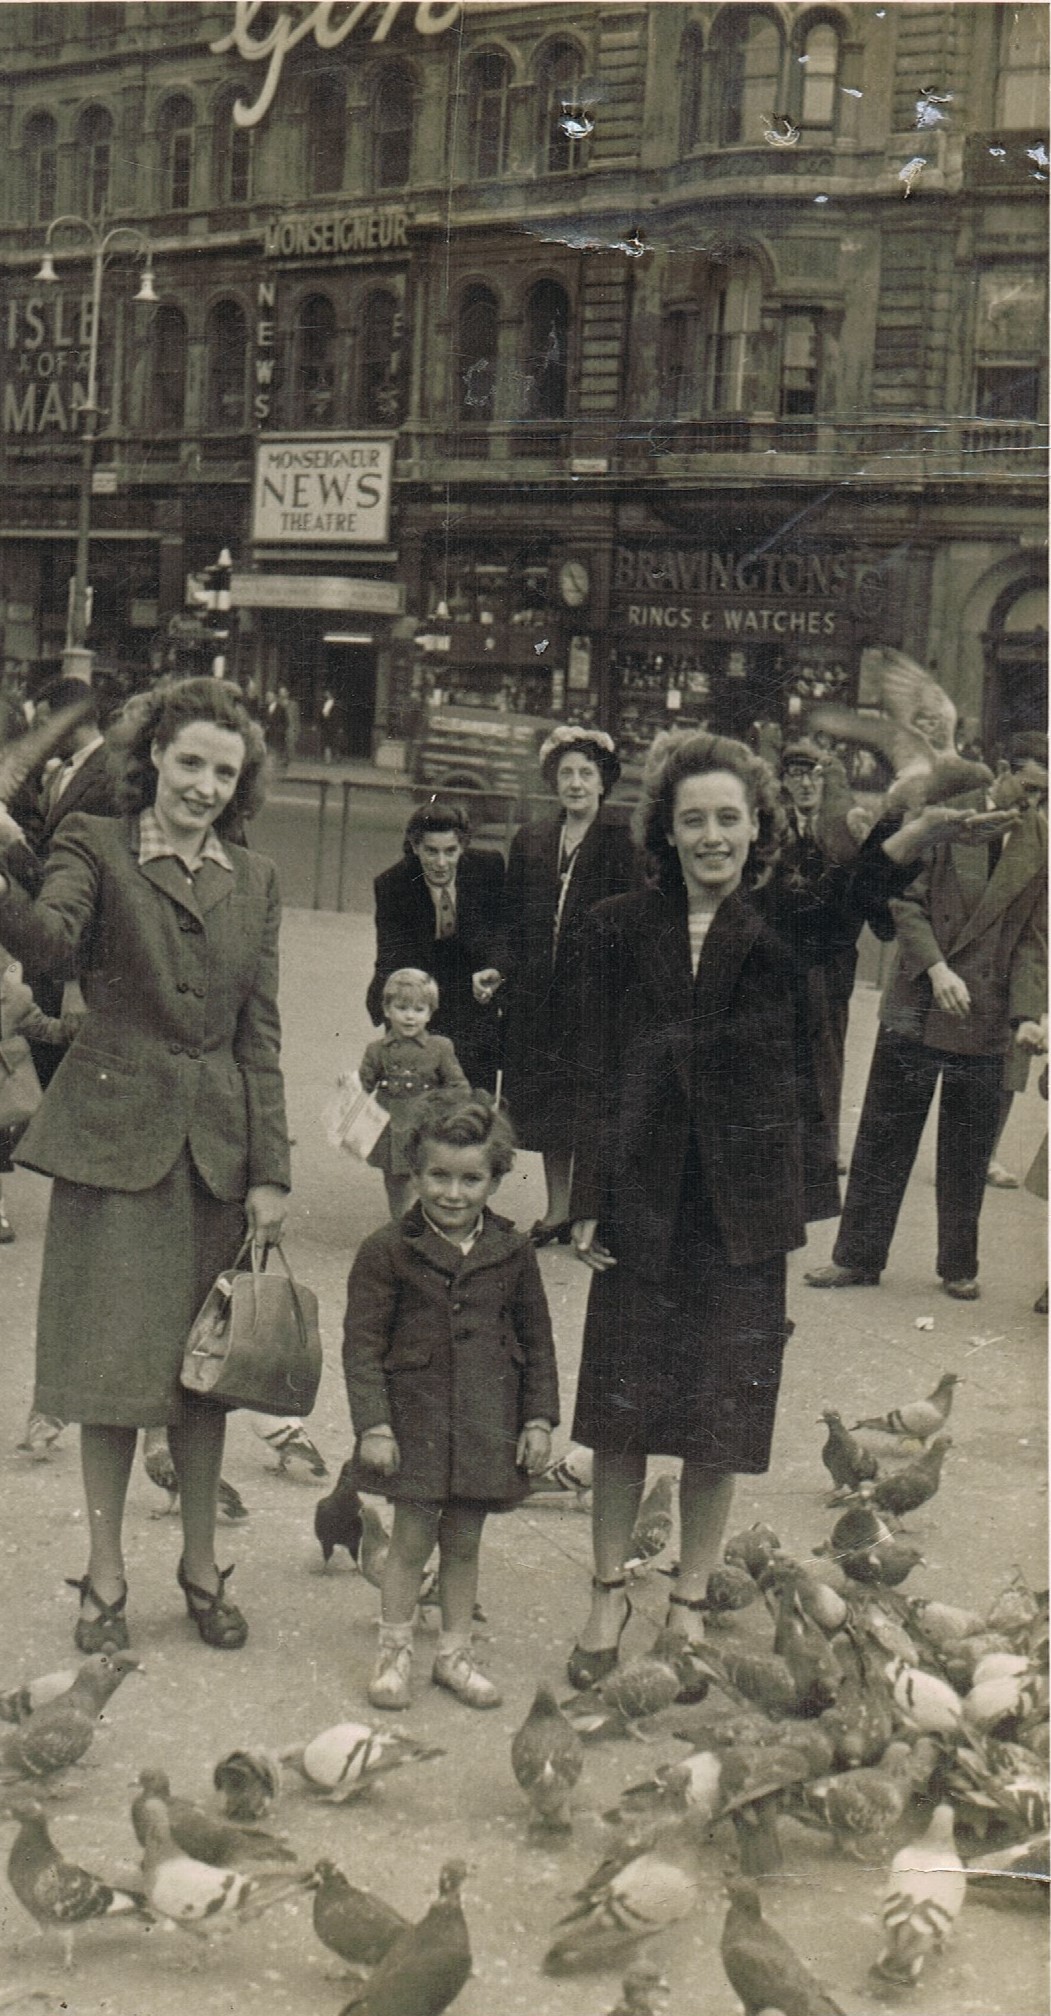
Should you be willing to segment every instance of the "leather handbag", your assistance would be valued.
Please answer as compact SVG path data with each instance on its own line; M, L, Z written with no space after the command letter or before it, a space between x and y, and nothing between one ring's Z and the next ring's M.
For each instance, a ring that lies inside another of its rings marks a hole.
M0 1129L21 1131L36 1112L42 1097L41 1087L28 1042L24 1037L16 1034L0 1042Z
M294 1280L280 1244L263 1252L262 1262L249 1236L231 1266L217 1277L191 1328L184 1355L180 1381L186 1390L232 1407L279 1416L309 1416L316 1399L322 1367L317 1298L313 1291ZM273 1275L264 1271L269 1250L276 1253L285 1272ZM239 1267L250 1246L252 1256L250 1272Z

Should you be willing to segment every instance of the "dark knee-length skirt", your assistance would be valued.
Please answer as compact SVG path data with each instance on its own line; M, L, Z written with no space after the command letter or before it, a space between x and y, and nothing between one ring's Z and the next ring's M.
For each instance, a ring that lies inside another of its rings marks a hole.
M187 1149L160 1183L142 1192L117 1192L55 1180L45 1238L38 1316L34 1408L68 1421L100 1425L145 1427L179 1422L203 1403L184 1393L178 1382L184 1347L192 1321L218 1273L231 1264L244 1237L244 1206L215 1199L200 1177Z
M630 1257L621 1257L616 1267L591 1278L572 1438L601 1452L676 1456L729 1473L762 1473L768 1467L788 1324L785 1311L786 1258L783 1254L747 1267L729 1266L695 1162L692 1157L679 1207L674 1267L660 1287L631 1270Z

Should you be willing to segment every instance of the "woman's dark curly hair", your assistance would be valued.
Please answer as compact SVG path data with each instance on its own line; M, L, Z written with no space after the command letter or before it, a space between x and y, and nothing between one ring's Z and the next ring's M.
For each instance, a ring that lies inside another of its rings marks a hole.
M650 748L644 765L642 794L635 808L632 824L635 841L649 859L657 880L666 887L682 874L671 836L677 789L688 777L715 772L729 772L741 781L750 809L758 817L759 833L750 850L744 878L746 886L757 889L766 880L779 855L788 826L778 780L770 766L739 741L704 731L678 731L659 732Z
M211 676L178 680L167 679L128 700L108 731L109 762L119 811L137 813L155 802L158 775L150 753L154 744L166 750L184 728L202 721L241 736L246 754L234 795L214 824L218 837L240 830L243 820L253 817L263 802L266 748L262 732L249 714L237 688Z
M411 1171L418 1172L422 1163L424 1142L430 1141L452 1147L481 1147L486 1151L490 1173L495 1177L505 1176L513 1165L515 1146L514 1132L509 1118L486 1091L444 1087L425 1094L416 1102L414 1123L405 1144L405 1152Z

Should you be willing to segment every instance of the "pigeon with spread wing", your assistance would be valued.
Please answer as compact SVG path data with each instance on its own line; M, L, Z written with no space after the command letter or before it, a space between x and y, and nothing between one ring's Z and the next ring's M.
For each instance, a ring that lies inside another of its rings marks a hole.
M883 756L895 774L881 810L915 812L929 804L943 804L992 782L992 773L984 764L962 758L955 748L956 707L929 671L896 649L883 646L869 655L877 673L880 713L869 716L832 702L820 703L809 711L808 730L874 750Z

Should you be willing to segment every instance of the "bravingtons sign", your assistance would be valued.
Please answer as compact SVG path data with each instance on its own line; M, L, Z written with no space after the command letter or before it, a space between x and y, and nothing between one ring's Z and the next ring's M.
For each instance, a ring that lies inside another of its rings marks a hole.
M379 545L388 539L393 442L390 437L320 438L272 435L258 444L253 504L253 538L256 543Z
M269 32L255 37L251 32L264 0L237 0L233 30L209 44L211 51L219 56L233 49L245 62L267 64L261 90L254 105L238 99L233 108L234 123L240 127L251 127L262 121L276 94L288 52L312 34L319 49L329 50L338 47L368 15L374 15L370 40L384 42L402 8L403 0L357 0L357 4L335 4L335 0L325 0L295 17L287 8L281 8ZM413 28L421 35L438 35L454 24L462 10L462 0L419 0L414 9Z

